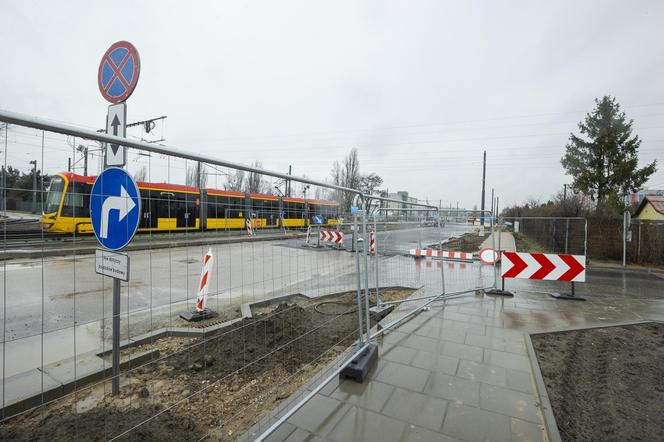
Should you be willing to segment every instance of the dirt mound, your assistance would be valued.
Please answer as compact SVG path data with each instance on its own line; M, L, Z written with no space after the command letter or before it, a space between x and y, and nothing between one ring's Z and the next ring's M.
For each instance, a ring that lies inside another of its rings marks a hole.
M139 352L157 348L162 356L157 360L135 370L122 379L121 394L115 397L109 396L109 383L90 390L84 390L26 414L12 418L0 424L0 440L107 440L131 429L126 439L146 441L159 440L197 440L208 434L208 440L233 440L300 387L314 374L333 360L357 339L358 314L333 315L318 312L314 307L321 301L309 301L298 304L281 303L272 310L242 321L230 328L201 339L167 338L130 350ZM327 298L349 306L354 305L354 291ZM389 298L406 297L412 293L412 289L387 289L384 294Z
M90 441L104 441L117 435L116 422L137 422L146 420L163 409L158 406L138 408L118 409L114 404L106 404L81 414L73 413L70 407L44 414L44 410L36 410L25 416L26 421L40 421L40 425L33 427L4 425L0 427L0 440L23 441L34 441L38 440L57 441L83 440ZM121 440L166 440L181 441L190 440L202 437L205 434L198 430L191 419L166 411L163 414L139 427Z

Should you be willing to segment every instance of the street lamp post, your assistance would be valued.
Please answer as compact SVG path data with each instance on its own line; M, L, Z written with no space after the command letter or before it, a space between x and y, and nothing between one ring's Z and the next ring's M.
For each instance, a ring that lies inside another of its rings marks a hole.
M88 147L83 145L79 145L77 149L79 152L83 153L84 157L84 176L88 176Z

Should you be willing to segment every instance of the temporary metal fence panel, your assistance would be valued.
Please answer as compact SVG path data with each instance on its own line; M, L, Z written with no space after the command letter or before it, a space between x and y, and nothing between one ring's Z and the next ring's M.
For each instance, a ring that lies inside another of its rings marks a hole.
M324 187L292 185L299 194L289 199L253 191L254 197L226 188L237 171L129 148L128 171L141 182L142 212L138 235L126 252L131 260L131 280L121 286L120 340L121 348L120 395L111 395L112 286L110 279L95 273L95 251L99 246L90 232L88 199L90 185L102 166L100 145L95 141L10 124L2 134L2 272L2 420L0 433L4 439L27 431L33 438L110 439L122 436L133 438L198 439L212 433L222 439L232 439L305 383L321 379L314 375L331 361L353 352L359 336L355 255L346 249L305 247L304 234L314 215L324 216L325 228L351 233L347 225L338 225L340 220L353 218L328 202L332 193ZM215 256L208 282L207 307L218 315L204 323L187 323L178 315L195 309L203 259L208 250ZM36 157L40 179L33 188L26 159ZM38 207L36 215L15 210L31 204L33 193ZM267 176L259 176L264 191L279 183ZM192 170L198 171L197 183L187 182ZM255 234L250 237L246 232L247 218Z
M317 186L317 182L290 177L294 194L288 197L263 194L279 184L280 174L261 175L256 169L244 168L260 186L237 190L239 171L222 161L200 162L189 153L182 158L167 155L175 150L129 142L127 171L138 180L142 198L139 232L126 251L131 263L131 279L121 285L120 336L121 350L120 395L111 394L112 280L95 272L95 250L99 248L89 225L89 196L91 184L103 167L101 142L107 135L80 138L91 131L58 127L56 132L34 128L48 126L41 123L28 126L10 124L2 133L2 264L2 409L0 433L4 439L26 431L36 438L111 439L122 437L181 439L197 439L210 435L220 439L233 439L283 400L277 411L294 405L304 395L303 385L314 388L360 347L360 323L368 323L368 289L374 289L377 274L391 285L403 286L414 281L436 293L442 290L440 279L428 276L407 257L389 250L405 250L408 236L436 229L408 219L406 232L381 252L381 234L377 234L378 259L363 255L371 219L362 210L354 227L355 216L330 203L347 191L342 188ZM203 323L187 323L179 314L196 310L203 260L209 251L214 258L209 274L206 306L217 315ZM306 228L317 229L314 216L324 217L323 228L344 233L343 246L305 244ZM38 180L32 181L26 160L37 159ZM35 215L15 210L27 204L37 207Z

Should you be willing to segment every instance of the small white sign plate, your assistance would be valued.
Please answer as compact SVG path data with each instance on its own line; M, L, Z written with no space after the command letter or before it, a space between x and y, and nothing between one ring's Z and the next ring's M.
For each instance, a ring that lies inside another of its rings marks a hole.
M126 137L126 102L119 103L109 106L108 110L106 131L107 129L107 134L122 137ZM106 166L117 166L121 167L125 165L126 161L126 147L116 144L107 144L105 160Z
M95 266L96 273L115 278L128 282L129 280L129 256L125 254L113 252L101 249L96 249Z

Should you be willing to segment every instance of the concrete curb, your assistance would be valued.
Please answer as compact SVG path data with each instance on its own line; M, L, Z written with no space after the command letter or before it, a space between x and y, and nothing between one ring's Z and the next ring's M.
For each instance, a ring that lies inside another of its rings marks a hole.
M153 242L144 244L140 241L132 243L125 248L124 251L135 251L197 246L223 244L230 244L254 241L255 242L294 239L302 238L307 235L303 233L295 233L293 234L285 234L244 237L239 236L222 238L218 237L214 238L202 238L187 240L182 239L178 240ZM72 256L72 247L64 248L43 248L6 250L0 257L0 260L24 258L35 258L57 256ZM96 243L91 242L76 249L76 255L82 255L93 254L100 246Z

